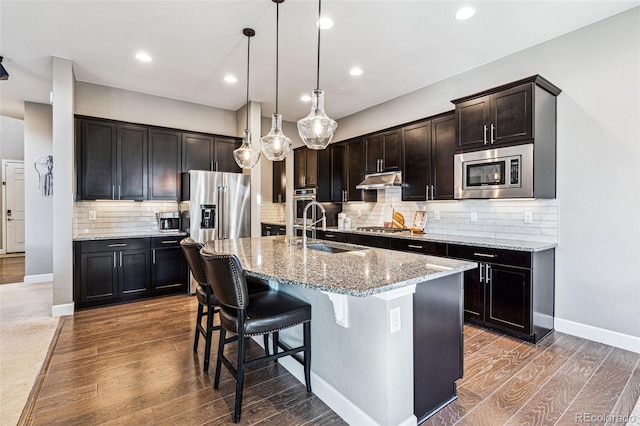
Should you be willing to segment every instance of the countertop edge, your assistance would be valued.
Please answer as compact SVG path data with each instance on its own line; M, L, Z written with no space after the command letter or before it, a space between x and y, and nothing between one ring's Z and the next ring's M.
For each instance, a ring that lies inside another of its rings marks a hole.
M172 232L164 232L148 231L150 232L145 232L126 234L101 234L97 235L89 234L78 234L73 236L73 241L93 241L117 239L143 238L158 237L186 237L187 233L182 231Z

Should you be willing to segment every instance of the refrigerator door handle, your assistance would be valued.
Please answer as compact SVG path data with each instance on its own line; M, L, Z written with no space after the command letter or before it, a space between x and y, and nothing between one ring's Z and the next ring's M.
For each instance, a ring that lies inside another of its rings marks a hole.
M228 237L226 230L227 225L226 223L227 219L226 214L227 205L226 207L227 186L223 185L219 185L217 189L218 190L217 211L218 222L217 225L218 235L218 239L227 239Z

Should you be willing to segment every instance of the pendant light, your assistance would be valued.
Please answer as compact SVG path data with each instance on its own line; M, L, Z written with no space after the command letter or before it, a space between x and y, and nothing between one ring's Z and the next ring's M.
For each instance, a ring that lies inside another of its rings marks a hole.
M321 0L319 0L318 19L318 42L317 65L317 75L316 88L313 92L311 110L308 116L298 121L297 125L299 133L303 141L308 148L317 150L326 148L332 139L337 128L337 123L326 115L324 108L324 93L319 87L320 55L320 41L321 31L319 23L321 16Z
M246 127L244 130L244 135L241 146L233 151L234 158L239 167L245 169L249 169L253 168L260 158L260 150L254 150L251 141L251 131L249 128L249 88L250 66L250 39L255 35L255 31L250 28L244 28L243 33L247 38L248 42L247 55L247 83L246 106Z
M278 112L279 54L279 4L286 0L272 0L276 5L276 93L275 112L272 117L272 126L270 132L260 139L262 151L269 160L274 161L281 161L287 156L291 149L292 143L291 139L286 136L282 129L282 117Z

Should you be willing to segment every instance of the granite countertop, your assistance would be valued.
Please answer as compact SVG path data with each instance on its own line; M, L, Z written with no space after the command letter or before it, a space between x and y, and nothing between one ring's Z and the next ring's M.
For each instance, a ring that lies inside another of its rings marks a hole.
M211 241L205 245L205 250L236 254L248 275L269 279L275 279L277 282L334 293L360 297L364 297L462 272L477 267L477 263L424 255L331 242L309 239L309 243L318 242L334 247L353 248L357 250L340 253L329 253L317 250L303 249L301 245L289 245L287 236L273 236Z
M476 237L433 234L413 234L408 231L396 233L385 233L342 229L340 230L335 227L327 227L327 231L373 235L384 237L423 241L446 243L501 249L535 252L541 251L557 247L557 243L515 240L499 239L484 237Z
M100 240L117 239L134 238L157 237L186 237L188 233L181 231L162 232L157 230L155 231L137 231L113 233L106 232L98 233L74 234L73 241L83 241Z

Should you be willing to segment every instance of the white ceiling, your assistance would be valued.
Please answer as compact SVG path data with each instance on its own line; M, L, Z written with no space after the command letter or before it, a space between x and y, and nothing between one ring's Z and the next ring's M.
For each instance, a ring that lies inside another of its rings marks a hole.
M237 110L245 103L247 42L241 31L247 26L257 31L251 43L251 99L263 103L263 116L270 116L275 106L275 3L269 0L148 1L16 1L0 0L0 55L5 57L3 64L10 74L9 80L0 82L0 115L23 118L24 101L48 103L51 89L51 55L73 60L77 80L233 110ZM639 5L639 1L435 1L381 0L326 0L322 2L323 14L332 17L336 26L322 32L320 87L325 90L327 114L337 119L574 30ZM294 122L308 113L309 105L300 101L300 96L315 89L317 0L286 0L280 7L280 86L279 109L285 120ZM473 18L463 22L454 20L453 15L462 4L471 4L478 10ZM133 57L138 50L148 51L154 58L151 63L141 63ZM358 78L348 75L349 68L358 65L365 72ZM237 84L224 83L223 78L229 72L239 77Z

